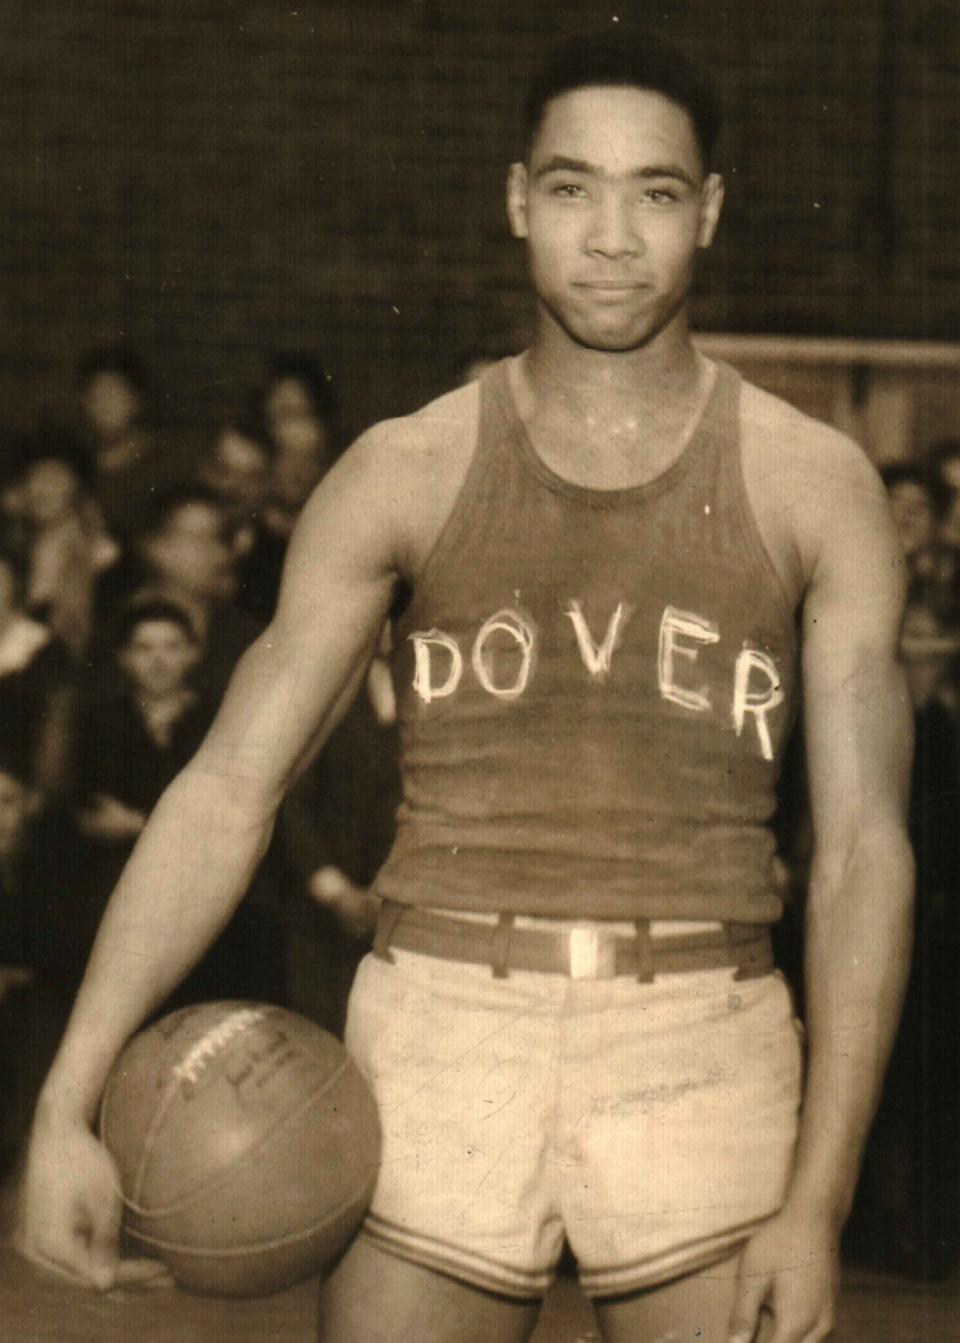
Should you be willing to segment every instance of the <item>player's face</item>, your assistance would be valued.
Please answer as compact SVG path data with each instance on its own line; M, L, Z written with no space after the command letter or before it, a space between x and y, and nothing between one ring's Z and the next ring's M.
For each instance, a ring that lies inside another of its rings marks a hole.
M121 664L137 690L156 699L178 692L184 686L188 673L198 660L195 646L178 624L164 620L147 620L139 624L135 629L129 643L121 654Z
M715 174L705 175L693 125L684 108L658 93L640 88L583 88L556 97L547 106L527 164L513 164L508 183L508 213L514 235L527 240L531 278L542 313L581 346L604 351L628 351L646 344L681 311L691 285L696 251L711 244L722 204L722 180Z

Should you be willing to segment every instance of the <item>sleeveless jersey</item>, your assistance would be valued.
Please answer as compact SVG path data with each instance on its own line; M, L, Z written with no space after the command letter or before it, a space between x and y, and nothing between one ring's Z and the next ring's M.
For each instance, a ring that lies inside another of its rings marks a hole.
M505 360L481 381L478 439L460 494L395 629L393 662L402 746L403 795L394 846L378 877L376 891L401 903L574 918L724 919L772 923L782 911L772 877L774 792L778 763L793 720L797 645L794 611L767 555L748 502L741 472L738 374L721 363L704 411L676 461L660 476L635 488L602 490L578 486L560 477L537 455L516 409Z

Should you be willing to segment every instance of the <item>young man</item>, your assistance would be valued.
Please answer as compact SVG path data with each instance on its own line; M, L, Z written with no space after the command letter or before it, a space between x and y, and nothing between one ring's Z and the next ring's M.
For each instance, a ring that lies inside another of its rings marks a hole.
M225 920L266 842L282 792L341 714L361 681L399 581L413 594L394 631L405 788L396 843L376 885L384 900L375 945L354 986L346 1037L377 1091L386 1135L382 1174L368 1223L322 1292L323 1343L523 1341L567 1235L607 1340L816 1340L828 1336L837 1282L837 1244L899 1008L909 937L910 852L902 823L910 720L896 659L902 566L881 486L851 443L698 356L687 332L686 303L696 251L710 245L721 209L722 181L710 168L716 117L712 96L679 53L651 37L617 33L565 47L532 91L526 159L510 168L507 209L514 234L526 240L538 316L531 349L410 418L374 428L334 468L297 527L276 620L241 663L210 737L159 804L117 889L38 1111L24 1191L20 1244L38 1263L103 1287L125 1275L114 1257L117 1204L112 1166L89 1131L104 1078L119 1047ZM782 980L771 973L766 928L779 914L768 828L776 769L797 696L796 619L801 610L803 687L817 840L808 939L809 1068L798 1134L799 1044Z

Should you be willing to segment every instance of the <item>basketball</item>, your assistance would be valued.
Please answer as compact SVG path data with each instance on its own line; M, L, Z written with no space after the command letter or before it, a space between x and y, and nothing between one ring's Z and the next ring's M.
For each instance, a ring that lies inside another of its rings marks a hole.
M123 1231L135 1252L162 1259L182 1286L195 1291L221 1295L254 1296L278 1291L329 1266L355 1233L372 1195L379 1163L380 1129L373 1095L341 1043L317 1025L285 1009L254 1002L216 1002L180 1009L151 1025L129 1042L110 1074L100 1106L100 1136L119 1167L124 1200Z

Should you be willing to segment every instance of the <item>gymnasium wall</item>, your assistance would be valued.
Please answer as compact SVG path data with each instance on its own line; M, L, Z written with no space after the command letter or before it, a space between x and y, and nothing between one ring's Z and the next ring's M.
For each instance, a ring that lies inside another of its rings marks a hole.
M278 346L320 351L337 381L351 430L411 408L447 385L462 352L521 343L528 319L521 260L502 219L503 171L517 145L517 110L527 71L553 37L595 21L655 20L711 61L730 107L722 160L730 187L723 232L702 274L695 305L696 323L712 330L950 340L960 328L960 165L960 6L950 0L668 0L660 4L484 0L6 0L0 11L0 423L31 424L43 407L68 408L75 355L95 343L128 339L156 371L162 414L193 424L218 416L260 375L262 352Z

